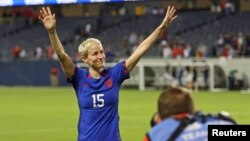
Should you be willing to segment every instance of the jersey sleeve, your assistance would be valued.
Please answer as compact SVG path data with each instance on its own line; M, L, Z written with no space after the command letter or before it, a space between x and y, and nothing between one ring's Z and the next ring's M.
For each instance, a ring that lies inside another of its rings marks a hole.
M83 79L84 75L84 71L85 73L84 69L82 69L76 66L75 69L73 77L71 79L67 78L67 81L72 84L75 90L77 90L79 87L79 83L80 85L82 80L83 81L84 77Z
M130 78L130 76L125 65L125 61L121 61L123 62L120 62L113 67L112 70L114 77L117 79L119 84L120 84L125 80L129 78Z

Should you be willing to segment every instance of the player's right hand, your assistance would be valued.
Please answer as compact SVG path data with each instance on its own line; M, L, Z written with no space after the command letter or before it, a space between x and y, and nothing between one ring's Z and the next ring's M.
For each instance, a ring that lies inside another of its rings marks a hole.
M41 11L40 9L39 17L38 17L40 21L41 21L48 32L51 33L55 31L56 21L54 12L52 15L50 8L48 7L44 8L46 7L42 7Z

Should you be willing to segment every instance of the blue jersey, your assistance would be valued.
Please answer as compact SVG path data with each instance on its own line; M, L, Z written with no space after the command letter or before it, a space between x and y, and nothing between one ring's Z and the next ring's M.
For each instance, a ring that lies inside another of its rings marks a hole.
M207 116L202 113L198 113L201 115L197 116L192 115L189 117L191 122L183 129L181 131L174 139L176 141L206 141L208 138L208 125L229 125L236 124L233 120L219 117L220 116L213 116L209 115ZM165 141L169 140L179 127L181 123L181 119L177 119L173 117L174 118L168 118L162 121L151 129L147 134L147 137L143 140L146 141Z
M77 96L80 113L79 121L78 126L78 141L121 141L119 130L119 116L118 112L119 94L119 89L121 85L124 80L129 78L129 75L125 67L125 62L120 62L113 67L105 69L102 73L99 79L92 78L88 70L76 67L75 72L73 77L70 81L74 88Z

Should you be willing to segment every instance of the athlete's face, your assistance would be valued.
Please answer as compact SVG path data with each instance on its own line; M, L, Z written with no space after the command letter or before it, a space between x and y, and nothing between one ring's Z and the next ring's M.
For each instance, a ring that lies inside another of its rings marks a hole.
M106 59L105 54L103 48L101 44L95 44L89 48L88 51L87 55L84 60L89 66L95 69L99 69L104 67L105 63L105 57Z

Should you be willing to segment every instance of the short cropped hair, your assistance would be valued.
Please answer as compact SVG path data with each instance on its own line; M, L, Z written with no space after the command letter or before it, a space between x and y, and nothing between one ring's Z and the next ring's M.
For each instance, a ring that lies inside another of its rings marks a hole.
M158 112L162 120L174 115L182 113L194 113L194 106L193 99L191 95L190 91L182 89L183 88L174 87L170 87L161 93L161 94L158 100Z
M88 49L94 45L101 44L100 40L99 40L95 38L89 38L85 40L79 45L78 50L79 54L82 56L86 56L88 52Z

